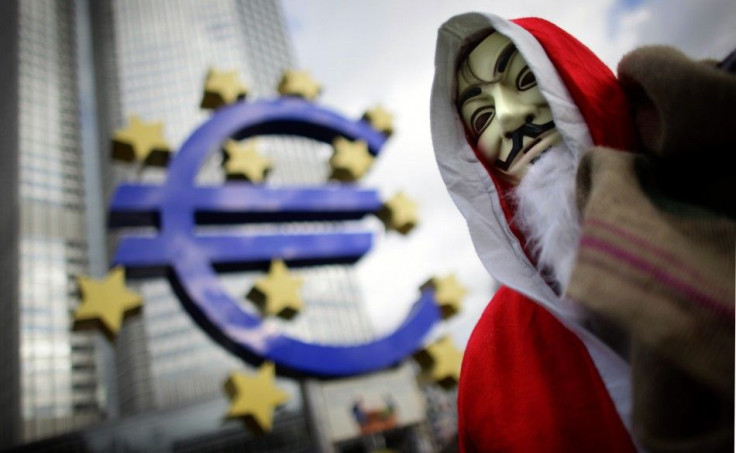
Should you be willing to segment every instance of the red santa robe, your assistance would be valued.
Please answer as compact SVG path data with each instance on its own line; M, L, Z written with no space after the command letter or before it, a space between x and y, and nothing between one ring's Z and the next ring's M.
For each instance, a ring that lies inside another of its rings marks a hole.
M574 199L575 168L582 154L594 144L632 150L634 133L627 103L613 74L589 49L564 31L545 20L530 18L508 21L497 16L472 13L452 18L439 29L431 104L432 138L440 172L456 205L465 217L478 255L492 276L503 285L484 311L469 340L462 365L458 397L460 451L472 452L509 451L635 451L629 420L631 400L630 371L626 361L586 328L587 316L577 305L560 297L574 259L577 222ZM529 65L550 108L564 144L542 156L525 177L517 192L503 186L493 173L490 164L469 145L455 104L457 61L492 29L510 38ZM532 250L526 229L518 227L513 198L522 205L528 196L532 215L524 221L543 224L542 234L535 238L536 252ZM539 271L545 262L552 278Z

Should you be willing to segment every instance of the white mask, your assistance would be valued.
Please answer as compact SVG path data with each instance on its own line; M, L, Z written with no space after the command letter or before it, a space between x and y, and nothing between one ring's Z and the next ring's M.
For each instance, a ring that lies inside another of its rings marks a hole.
M550 107L537 86L535 77L522 57L508 38L495 32L478 44L458 68L457 105L463 121L475 146L493 165L499 174L510 183L517 184L527 171L530 164L545 151L560 141L560 136L554 125Z

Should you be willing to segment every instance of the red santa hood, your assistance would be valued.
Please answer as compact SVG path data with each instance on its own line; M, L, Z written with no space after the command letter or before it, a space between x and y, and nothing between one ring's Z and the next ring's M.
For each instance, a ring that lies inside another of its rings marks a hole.
M545 20L537 18L523 18L510 21L528 31L539 43L554 67L578 110L584 119L593 143L598 146L604 146L625 150L632 150L635 146L635 135L634 126L628 102L613 73L585 46L562 29ZM545 82L541 80L540 85L544 86ZM554 106L558 102L549 102ZM554 120L559 121L556 114Z
M435 75L431 96L431 121L433 145L441 175L454 201L467 221L474 245L483 264L496 280L539 303L579 337L591 356L622 419L628 422L630 409L629 367L619 356L583 327L584 316L574 304L560 298L542 277L526 254L518 233L509 227L509 211L486 165L480 161L466 139L465 130L455 104L457 67L460 59L468 49L494 30L508 37L522 55L535 75L539 89L550 105L555 124L574 163L593 145L602 145L622 149L633 149L633 126L625 97L611 71L585 46L563 30L542 19L528 18L511 21L492 15L470 13L451 18L439 30L435 58Z

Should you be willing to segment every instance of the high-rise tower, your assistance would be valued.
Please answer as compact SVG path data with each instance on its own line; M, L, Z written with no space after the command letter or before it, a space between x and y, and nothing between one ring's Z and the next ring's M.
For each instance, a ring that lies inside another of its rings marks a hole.
M296 67L282 15L277 2L224 0L202 1L170 1L91 2L97 73L101 141L100 148L104 153L102 173L108 173L106 194L114 188L110 182L131 181L161 182L165 176L165 169L138 170L108 160L110 140L115 129L123 127L130 115L138 115L148 121L163 121L166 135L174 150L211 113L200 109L204 80L209 68L237 71L250 88L249 97L273 97L283 70ZM166 407L221 393L221 383L229 371L243 364L219 347L197 327L180 305L164 279L141 283L139 289L145 300L144 315L125 324L117 343L118 392L121 415L135 414L148 409ZM350 268L343 266L330 267L300 271L305 278L304 296L307 307L294 322L282 322L282 327L305 339L336 343L365 341L373 334L360 302L360 294ZM271 185L298 184L322 184L328 177L329 147L293 138L259 138L260 149L274 162L274 169L268 180ZM215 153L199 174L198 184L222 184L221 156ZM223 284L238 297L243 297L256 275L246 274L222 276ZM269 229L290 229L295 225L267 225ZM328 222L308 228L330 229Z
M17 18L0 31L11 51L2 55L11 71L2 74L1 145L13 153L0 153L0 182L5 194L0 255L3 320L0 356L0 447L72 431L68 444L97 451L154 448L158 450L194 451L205 446L223 448L255 442L240 426L219 424L227 404L221 388L229 372L246 366L204 333L184 310L164 278L129 282L146 300L142 314L128 319L114 342L108 344L100 335L73 331L71 315L78 302L76 275L103 276L118 239L106 233L107 202L119 182L162 183L167 169L150 169L111 160L112 135L136 114L146 121L163 121L165 137L175 151L192 131L212 114L200 108L206 74L212 68L237 72L249 87L249 98L273 97L284 70L296 67L279 3L268 0L151 0L57 2L41 0L1 3L0 16ZM294 320L268 320L295 338L323 344L356 344L373 339L374 331L363 310L361 293L350 266L332 265L292 270L306 281L302 289L305 308ZM328 180L330 147L303 138L273 136L259 139L259 150L275 163L267 181L268 186L318 186ZM322 391L314 380L298 388L294 381L278 382L295 397L277 416L274 439L286 439L283 452L306 449L303 411L314 410L298 396ZM313 232L340 229L344 226L326 222L227 226L228 231L262 229L272 232ZM221 273L222 286L242 301L260 272ZM218 185L225 183L219 151L200 170L195 184ZM359 227L380 229L377 219L367 219ZM261 439L257 449L265 451L273 447ZM328 450L335 439L324 441ZM90 80L94 90L84 90Z
M85 188L80 141L80 122L77 77L76 28L74 2L35 1L30 2L2 2L3 33L8 35L2 44L10 51L2 53L4 70L3 109L8 115L3 120L3 160L3 220L9 231L3 231L3 287L2 309L3 313L2 370L0 445L30 440L85 426L101 418L103 407L94 333L71 331L71 313L78 303L75 275L89 273L87 236L85 230Z

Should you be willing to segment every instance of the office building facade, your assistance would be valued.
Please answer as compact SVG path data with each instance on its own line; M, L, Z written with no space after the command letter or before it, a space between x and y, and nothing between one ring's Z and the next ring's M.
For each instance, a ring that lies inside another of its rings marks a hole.
M98 451L155 447L161 451L263 443L246 434L238 434L239 425L218 425L227 403L221 388L228 373L247 367L204 333L181 306L164 277L130 282L146 301L142 313L127 320L113 344L104 343L99 335L70 329L78 298L75 277L80 274L103 276L117 244L117 233L106 236L105 221L106 203L120 182L162 183L167 170L112 161L110 152L113 133L127 124L130 115L164 123L164 135L174 151L212 113L199 107L206 73L212 68L237 71L249 88L249 98L273 97L283 70L296 67L279 3L267 0L88 1L62 2L39 0L28 2L7 2L3 7L20 19L3 32L14 38L18 65L4 91L17 87L18 115L3 125L9 133L2 139L18 151L18 160L8 160L8 191L19 204L4 202L9 208L9 239L16 230L19 235L0 265L16 273L1 283L10 296L0 302L12 318L3 334L10 345L0 356L5 367L0 373L0 397L6 408L4 443L24 443L66 432L69 443ZM277 327L305 341L332 344L362 343L375 337L364 311L359 287L350 266L331 265L294 270L303 280L304 310L293 320L276 320ZM275 163L266 183L273 186L324 184L329 175L330 146L294 137L259 138L259 150ZM310 408L300 397L318 391L319 382L278 381L294 398L276 414L275 434L285 433L286 444L274 443L274 451L302 451L307 422L302 414ZM241 272L220 275L222 286L242 301L259 273ZM196 184L217 185L224 183L221 155L216 149L197 177ZM227 227L231 229L282 231L328 231L343 226L321 223ZM89 30L89 64L79 66L77 27ZM79 131L90 131L84 113L94 112L94 142L84 144ZM89 76L94 84L94 97L79 91L79 77ZM395 431L392 437L425 437L426 427L411 432ZM369 220L360 227L374 228L377 222ZM318 436L318 420L309 429ZM328 443L317 447L326 451L334 447ZM14 181L11 163L19 176Z
M15 186L5 191L3 215L16 231L6 236L15 240L5 245L15 262L7 262L2 285L13 288L3 292L3 329L7 337L2 349L3 377L2 443L9 444L31 440L83 427L102 419L104 403L95 333L72 331L72 313L79 300L74 276L89 272L88 243L85 228L85 189L80 138L80 121L77 76L75 3L42 1L4 2L2 8L8 36L3 45L10 50L3 53L4 67L9 68L11 80L4 86L3 109L16 116L3 126L9 129L3 151L8 162L6 169L15 174L6 184Z
M130 115L137 115L147 121L163 121L165 136L174 150L212 113L199 108L206 74L212 68L237 71L249 88L249 98L273 97L283 71L297 66L293 59L283 17L277 2L219 0L205 2L186 0L173 2L159 1L91 2L95 57L99 65L97 74L101 149L108 149L114 130L124 127ZM126 323L116 346L118 397L121 416L154 410L219 394L227 373L244 365L200 331L176 299L167 281L163 279L144 281L136 286L146 302L142 316ZM305 281L304 293L305 310L292 321L277 321L283 329L306 340L337 343L366 341L372 334L371 326L363 313L359 291L351 269L345 266L328 266L317 269L295 270ZM323 184L328 176L329 147L294 138L259 138L259 149L275 163L267 181L268 185ZM105 192L108 200L115 184L121 181L159 183L165 178L165 169L140 169L129 164L112 162L106 155L100 172L107 174ZM222 274L221 282L233 296L243 300L258 273ZM215 151L198 175L197 184L216 185L224 183L221 154ZM270 230L329 229L334 227L323 222L318 225L269 225L258 227Z

